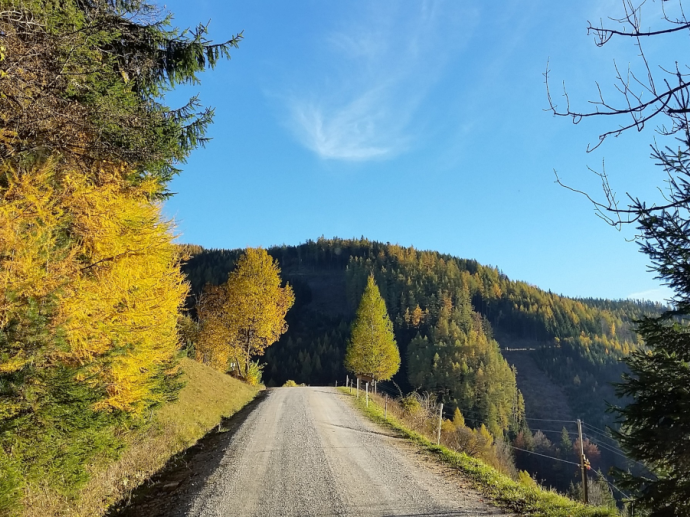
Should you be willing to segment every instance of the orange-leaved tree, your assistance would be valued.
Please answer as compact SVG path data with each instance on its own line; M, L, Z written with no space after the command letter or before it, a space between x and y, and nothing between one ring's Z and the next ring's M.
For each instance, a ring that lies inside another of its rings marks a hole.
M276 342L287 329L285 316L295 300L292 288L288 285L281 287L280 269L277 263L263 248L248 248L237 264L235 270L230 273L227 283L220 287L206 289L199 304L199 316L201 324L201 333L196 352L198 360L202 360L223 371L231 369L246 379L249 375L252 357L262 355L267 347ZM231 368L229 361L236 365Z

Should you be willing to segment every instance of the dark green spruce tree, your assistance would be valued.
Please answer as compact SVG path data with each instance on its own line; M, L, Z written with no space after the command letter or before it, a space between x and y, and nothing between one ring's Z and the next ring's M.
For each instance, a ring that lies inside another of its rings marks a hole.
M166 95L179 85L199 83L199 74L216 66L221 59L230 59L230 48L237 47L242 37L241 32L222 43L213 43L208 36L208 23L184 31L172 25L172 15L147 0L0 0L0 30L3 52L0 61L0 121L0 159L33 160L55 155L80 166L93 167L103 161L126 163L135 170L130 180L135 183L145 178L154 178L164 187L193 150L207 142L206 132L213 119L214 109L202 105L197 95L176 108L166 104ZM31 110L17 108L31 105Z
M639 324L638 331L647 346L635 352L625 360L630 371L617 386L617 395L633 399L629 405L612 409L621 417L621 431L615 434L627 455L647 466L651 473L647 475L619 474L622 484L633 492L637 507L647 508L652 516L690 516L690 327L688 320L690 313L690 217L688 210L690 195L690 134L685 135L677 149L655 147L653 156L670 177L668 199L675 206L660 210L650 210L640 201L635 205L643 238L642 251L650 257L653 271L675 292L676 308L658 317L644 317Z

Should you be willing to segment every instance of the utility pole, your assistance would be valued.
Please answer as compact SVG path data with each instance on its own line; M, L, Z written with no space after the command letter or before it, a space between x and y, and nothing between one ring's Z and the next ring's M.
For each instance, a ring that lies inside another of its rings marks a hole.
M585 462L584 448L582 430L581 420L579 418L577 421L578 428L578 432L580 444L580 464L581 470L583 491L583 495L584 503L588 505L588 493L587 476Z
M443 403L440 404L439 415L438 427L437 436L437 445L440 445L441 431L442 426L443 410Z

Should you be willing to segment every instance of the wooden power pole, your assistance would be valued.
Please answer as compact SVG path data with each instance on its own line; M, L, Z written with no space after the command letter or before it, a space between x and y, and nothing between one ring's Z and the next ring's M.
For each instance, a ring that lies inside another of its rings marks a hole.
M580 444L580 463L582 479L583 493L583 499L585 504L588 504L588 481L586 469L583 438L581 421L579 418L577 421L578 428L578 432Z

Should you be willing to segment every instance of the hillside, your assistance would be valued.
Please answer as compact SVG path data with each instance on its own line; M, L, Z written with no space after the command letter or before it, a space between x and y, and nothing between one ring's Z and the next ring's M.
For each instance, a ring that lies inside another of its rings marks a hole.
M258 389L197 362L184 358L180 363L182 374L181 380L184 384L176 401L165 404L158 409L149 425L125 433L115 458L105 455L89 465L89 479L84 485L72 487L72 492L62 493L49 489L43 480L28 485L25 492L23 516L45 517L61 515L88 516L103 515L111 504L128 498L132 491L160 469L176 454L192 445L220 422L222 418L233 415L257 396Z
M613 422L605 412L606 402L615 402L609 383L618 380L624 368L619 359L640 345L632 321L644 314L659 313L663 308L657 304L633 301L577 300L543 291L525 282L511 280L498 269L457 257L364 240L320 239L297 246L274 247L267 251L280 262L284 278L295 287L297 302L287 317L291 328L266 354L265 382L269 385L281 385L287 378L309 384L326 384L345 377L342 361L350 320L367 274L374 274L395 325L396 334L403 358L402 368L394 380L406 390L417 388L449 394L453 368L457 368L457 361L443 353L449 350L440 342L429 343L435 333L438 341L439 320L465 317L465 330L475 327L474 333L490 340L495 336L501 348L510 348L512 342L529 343L532 350L525 351L548 379L564 393L569 405L566 411L598 426ZM225 280L240 250L199 250L183 267L191 282L193 293L198 294L206 283L217 284ZM531 396L527 408L541 407L543 402ZM456 314L442 316L443 309ZM534 389L527 394L540 392Z

